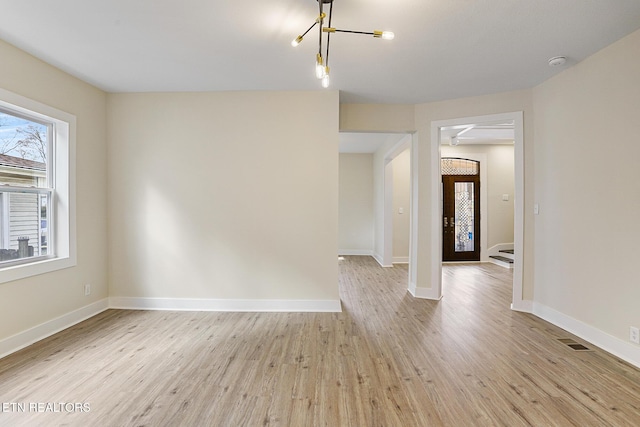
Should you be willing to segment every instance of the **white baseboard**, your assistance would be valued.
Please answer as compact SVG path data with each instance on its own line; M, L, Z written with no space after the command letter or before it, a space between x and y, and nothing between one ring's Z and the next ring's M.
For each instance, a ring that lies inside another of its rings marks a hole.
M214 311L237 312L342 312L341 300L270 300L264 299L250 300L228 299L197 299L175 298L150 298L128 297L109 297L109 308L121 309L160 310L183 311Z
M338 255L355 256L373 256L373 250L359 249L340 249L339 248Z
M514 249L514 243L512 242L510 243L505 243L497 244L489 248L488 247L487 254L490 255L498 255L500 250L505 250Z
M163 310L182 311L224 311L247 312L342 312L341 300L233 300L150 298L109 297L93 303L4 339L0 341L0 358L4 357L72 326L111 308L120 309Z
M409 257L393 257L392 262L394 264L408 264L409 262Z
M511 309L515 311L523 312L528 313L533 313L533 301L529 300L524 300L520 301L514 302L511 305Z
M392 265L387 265L383 264L382 260L382 256L380 254L374 253L372 256L378 263L381 267L385 267L386 268L394 266Z
M432 288L427 288L417 287L415 283L410 283L408 290L415 298L425 299L438 300L442 299L442 295L437 294L437 291Z
M4 357L19 350L81 322L102 312L109 308L108 299L105 298L81 308L48 321L19 333L4 339L0 341L0 358Z
M640 368L640 346L628 342L608 334L583 322L573 318L542 304L533 302L533 314L577 336L627 362L639 368Z

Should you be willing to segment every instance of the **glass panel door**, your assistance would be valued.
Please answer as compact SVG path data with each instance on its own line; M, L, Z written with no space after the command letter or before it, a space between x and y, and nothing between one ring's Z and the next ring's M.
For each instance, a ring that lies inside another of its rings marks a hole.
M480 261L480 232L479 176L459 175L446 175L442 177L443 183L443 217L442 221L443 229L443 261Z

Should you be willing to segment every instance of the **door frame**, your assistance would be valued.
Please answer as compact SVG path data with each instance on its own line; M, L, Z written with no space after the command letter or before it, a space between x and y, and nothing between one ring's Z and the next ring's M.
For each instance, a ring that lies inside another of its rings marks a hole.
M430 146L431 168L431 222L430 226L431 234L431 271L432 295L434 299L442 299L442 239L441 220L442 214L441 191L441 175L440 160L441 128L444 127L469 124L512 120L514 124L514 175L515 180L514 203L514 250L515 254L513 278L512 301L511 308L515 310L526 311L527 304L523 299L523 290L524 210L524 138L523 115L522 111L435 121L431 121L431 142Z

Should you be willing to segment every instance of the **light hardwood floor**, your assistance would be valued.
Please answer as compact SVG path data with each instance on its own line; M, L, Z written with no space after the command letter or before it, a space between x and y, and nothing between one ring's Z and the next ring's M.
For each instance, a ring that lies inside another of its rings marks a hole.
M527 426L640 426L640 371L608 354L531 315L510 311L511 271L489 264L466 264L444 267L444 299L438 302L414 299L406 292L407 267L381 268L370 257L348 257L339 265L343 313L232 313L133 311L110 310L10 356L0 360L0 403L87 402L89 413L13 412L0 413L0 425L185 426L475 426L482 425ZM587 352L575 352L557 339L570 337L594 349Z

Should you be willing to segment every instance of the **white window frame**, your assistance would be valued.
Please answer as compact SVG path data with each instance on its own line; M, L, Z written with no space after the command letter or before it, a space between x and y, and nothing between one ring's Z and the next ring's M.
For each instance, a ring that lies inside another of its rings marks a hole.
M75 150L76 116L0 88L0 107L8 111L37 120L44 123L51 123L54 133L52 137L55 144L50 144L53 148L48 164L53 165L51 179L54 184L54 190L51 202L51 215L48 219L48 227L52 231L50 235L55 236L50 243L53 250L53 257L37 257L31 262L0 267L0 284L75 266L77 262L76 242L75 169Z

